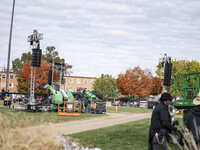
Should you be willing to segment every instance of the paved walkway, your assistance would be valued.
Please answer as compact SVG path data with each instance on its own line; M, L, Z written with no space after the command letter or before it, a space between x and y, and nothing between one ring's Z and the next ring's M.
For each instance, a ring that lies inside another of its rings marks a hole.
M53 129L53 132L57 134L58 135L63 134L68 135L66 134L71 134L94 129L102 128L115 125L129 122L134 121L140 120L151 117L151 113L144 113L140 114L136 113L107 113L107 115L102 117L91 118L86 120L73 121L62 123L55 124L43 125L25 128L24 130L30 131L30 130L34 131L44 129L44 128L49 129Z

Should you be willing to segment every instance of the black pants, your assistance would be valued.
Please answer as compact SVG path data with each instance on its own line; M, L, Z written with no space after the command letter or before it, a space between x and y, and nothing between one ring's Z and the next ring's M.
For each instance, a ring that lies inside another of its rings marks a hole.
M88 113L89 111L89 106L87 106L89 105L85 106L85 113Z
M167 150L167 141L165 137L164 137L160 139L159 140L154 137L153 138L150 142L149 140L148 149L149 150Z

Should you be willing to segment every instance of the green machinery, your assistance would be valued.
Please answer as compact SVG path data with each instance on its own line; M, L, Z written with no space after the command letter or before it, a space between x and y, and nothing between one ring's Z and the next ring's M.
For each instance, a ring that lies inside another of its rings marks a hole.
M58 103L61 105L63 105L63 100L67 99L67 100L72 102L74 98L73 97L72 93L69 89L69 91L67 91L67 95L64 91L60 90L62 91L57 91L52 87L48 84L47 84L42 88L46 89L46 88L50 90L52 93L52 97L51 102L50 106L51 104L52 109L58 109Z
M72 90L69 90L67 91L68 101L72 101L70 102L74 101L74 97L71 91Z
M192 108L196 106L193 104L193 99L198 95L200 87L198 86L200 85L199 80L200 76L200 72L196 72L194 73L178 74L174 76L174 82L175 96L175 100L173 103L175 108L180 109L184 109L183 116L183 121L186 118L188 113L191 108ZM178 96L180 96L183 98L178 98Z
M82 101L82 105L85 110L85 108L84 103L86 98L88 98L88 99L91 103L95 103L103 101L94 95L94 94L87 90L84 90L83 92L83 96L84 96Z
M64 104L64 101L67 101L67 103L71 103L74 102L74 96L70 90L69 90L66 92L62 90L61 91L57 91L52 87L48 84L47 84L42 87L44 89L48 89L50 90L52 94L52 98L50 100L50 105L53 110L57 110L58 108L58 103L61 108ZM90 100L91 113L93 111L95 113L105 113L106 111L106 103L104 102L102 102L102 100L98 98L93 94L89 91L82 89L81 88L79 95L82 95L79 100L82 101L82 108L85 109L84 103L86 98L88 98L88 100Z
M52 94L51 104L50 104L53 109L57 109L58 103L61 104L63 104L63 96L61 92L59 91L57 91L52 87L48 84L47 84L42 88L46 89L46 88L50 90L51 91L53 95Z
M83 94L84 93L83 103L84 102L86 97L91 101L89 102L97 102L102 101L93 94L89 91L85 90L84 90Z
M92 93L90 91L84 90L83 93L84 95L82 103L83 108L85 109L84 102L87 97L89 101L90 99L91 104L90 102L90 109L91 113L96 113L94 114L99 113L104 113L105 115L106 111L106 103L104 102Z

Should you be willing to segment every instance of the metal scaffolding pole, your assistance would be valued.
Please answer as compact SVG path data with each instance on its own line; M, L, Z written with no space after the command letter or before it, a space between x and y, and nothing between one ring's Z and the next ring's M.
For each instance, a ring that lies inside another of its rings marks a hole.
M12 15L11 19L10 32L9 40L8 53L7 66L7 70L6 85L6 92L8 92L9 77L9 72L10 68L9 70L10 63L10 59L11 45L12 34L13 22L14 14L15 0L13 0Z
M31 66L31 78L30 91L30 104L36 103L35 102L34 96L35 88L35 67Z

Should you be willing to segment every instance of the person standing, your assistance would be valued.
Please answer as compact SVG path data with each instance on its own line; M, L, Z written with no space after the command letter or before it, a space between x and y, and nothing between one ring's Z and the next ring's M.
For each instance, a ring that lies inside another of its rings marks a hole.
M88 109L89 105L88 107L89 103L88 97L86 97L84 103L85 109L85 113L88 113L89 107Z
M186 116L185 125L192 134L197 145L200 146L200 136L199 132L200 122L200 92L197 97L193 100L193 104L197 106L191 109L190 110L187 117Z
M1 92L1 99L4 100L5 98L5 92L4 87Z
M170 114L168 108L168 104L169 106L172 102L172 97L169 93L165 92L163 92L159 100L160 100L160 102L155 108L152 113L150 129L149 130L149 141L148 150L166 150L167 148L167 143L169 142L170 138L171 137L167 134L170 133L171 133L172 129L173 131L177 131L177 128L172 125L172 122Z

